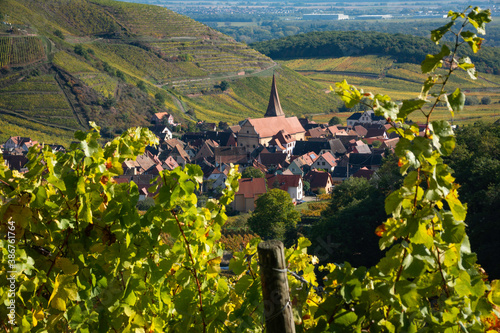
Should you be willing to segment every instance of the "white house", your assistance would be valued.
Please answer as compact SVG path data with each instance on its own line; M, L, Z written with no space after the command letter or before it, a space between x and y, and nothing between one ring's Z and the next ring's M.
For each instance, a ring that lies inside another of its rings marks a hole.
M293 201L301 200L303 197L303 183L301 175L293 175L279 174L277 175L267 175L266 177L267 183L267 187L270 189L277 188L287 192L289 194Z
M327 170L327 171L332 172L334 169L336 165L336 161L334 156L329 152L325 152L317 158L313 163L311 166L311 168Z

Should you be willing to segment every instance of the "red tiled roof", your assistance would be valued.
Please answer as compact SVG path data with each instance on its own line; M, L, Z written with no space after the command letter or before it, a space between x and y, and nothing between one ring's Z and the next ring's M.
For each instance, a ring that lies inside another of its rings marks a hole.
M246 198L251 198L256 196L262 194L266 193L266 180L263 178L243 178L238 180L239 182L239 189L236 195L242 195Z
M326 187L328 183L328 179L332 180L331 179L331 175L327 172L323 171L318 171L314 169L307 173L307 175L303 178L309 181L311 188L315 188Z
M161 112L153 114L160 120L164 118L165 116L168 117L171 115L167 112Z
M168 156L165 160L164 162L167 166L168 169L172 170L179 166L175 159L172 156Z
M271 137L279 131L284 130L288 133L293 135L299 133L305 133L304 129L300 123L297 117L288 117L281 116L277 117L260 118L254 119L248 118L247 121L254 127L255 131L259 134L261 138Z
M369 170L368 168L364 167L363 167L353 174L352 177L361 178L371 179L371 178L375 172L374 170Z
M324 152L320 157L324 158L330 165L334 166L336 165L336 161L334 156L329 152Z
M279 183L279 188L282 190L287 191L289 187L298 187L300 182L301 176L299 175L288 175L282 174L280 175L266 175L267 182L268 188L273 188L274 183L277 182Z
M325 137L327 133L326 134L326 130L320 127L315 127L315 128L308 129L310 130L305 134L311 137L316 138Z

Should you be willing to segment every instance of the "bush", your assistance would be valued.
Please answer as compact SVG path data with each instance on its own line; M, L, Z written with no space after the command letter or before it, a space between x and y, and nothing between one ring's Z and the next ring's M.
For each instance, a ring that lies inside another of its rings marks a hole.
M139 89L145 92L147 92L147 89L145 84L144 81L140 80L142 81L138 81L137 86Z
M329 120L328 125L331 126L339 124L342 124L342 120L339 117L335 116L333 117Z
M65 37L61 30L58 29L53 32L53 33L55 36L64 40L65 38Z
M481 104L486 105L492 104L491 103L491 98L489 96L485 96L481 98Z
M467 96L465 101L465 105L479 105L479 99L475 96Z

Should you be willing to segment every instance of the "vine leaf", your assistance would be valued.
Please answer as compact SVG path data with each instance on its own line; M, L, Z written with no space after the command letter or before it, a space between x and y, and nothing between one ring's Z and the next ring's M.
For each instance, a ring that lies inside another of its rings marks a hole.
M453 112L457 112L462 111L465 105L465 93L464 95L458 87L452 94L447 95L447 105L449 109L453 116Z
M70 275L62 274L58 274L55 279L54 288L49 300L49 306L55 309L62 311L66 311L67 305L67 300L76 301L78 300L78 288L73 281L74 277Z
M399 118L405 118L414 111L420 109L428 102L422 99L414 99L412 100L404 100L398 115Z
M469 22L474 26L479 34L486 34L485 28L487 23L491 22L491 12L488 8L488 10L482 10L478 7L475 7L468 15Z
M438 44L441 39L447 32L451 30L451 29L455 23L453 19L452 21L451 21L447 24L446 25L439 28L431 31L431 40L437 44Z
M423 74L431 72L442 66L443 60L443 59L451 54L451 51L448 46L444 45L443 44L440 53L433 55L429 54L427 55L425 60L421 63L421 69Z
M480 50L481 46L481 45L484 40L483 38L479 37L474 33L470 31L462 31L460 34L464 41L468 43L473 51L475 53L476 53Z

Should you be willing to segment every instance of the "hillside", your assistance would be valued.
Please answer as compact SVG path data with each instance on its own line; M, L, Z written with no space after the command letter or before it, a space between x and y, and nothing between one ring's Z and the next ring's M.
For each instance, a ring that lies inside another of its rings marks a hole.
M52 143L63 138L69 141L74 130L85 128L91 119L104 128L104 135L111 136L130 126L147 126L153 112L168 111L183 124L198 120L235 122L249 116L260 116L265 112L273 71L277 71L280 94L295 98L282 103L287 114L323 113L338 102L318 84L278 65L268 57L200 23L162 7L106 0L2 0L0 6L0 122L4 125L0 131L0 142L11 135L29 135L37 139ZM223 92L220 88L221 80L229 82L229 89Z

